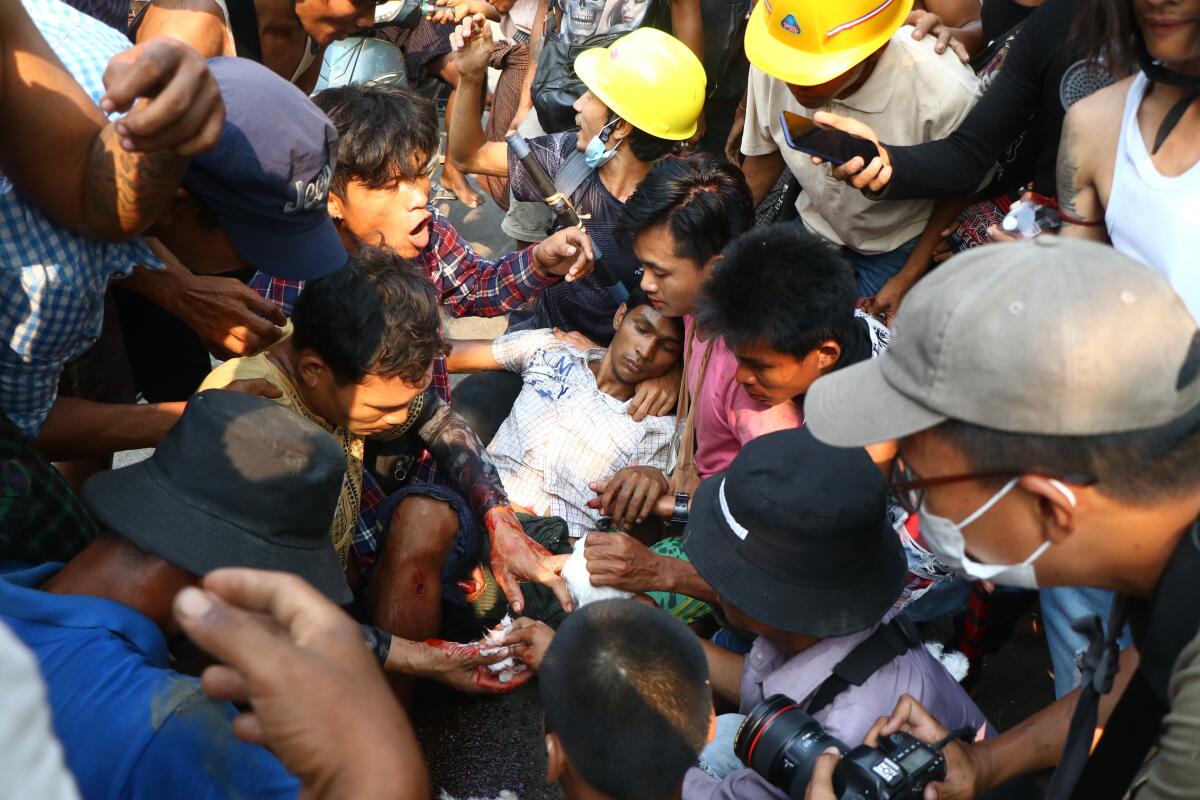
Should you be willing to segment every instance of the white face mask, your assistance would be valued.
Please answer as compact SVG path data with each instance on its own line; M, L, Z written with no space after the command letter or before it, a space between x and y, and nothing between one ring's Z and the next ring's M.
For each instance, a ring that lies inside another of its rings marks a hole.
M997 584L1036 590L1038 584L1033 564L1052 544L1047 540L1019 564L1002 565L984 564L972 560L965 552L965 541L961 530L978 519L988 511L1017 485L1019 479L1014 478L979 508L960 523L955 523L944 517L929 512L923 500L919 513L921 535L933 551L943 562L970 577L980 580L990 580ZM1050 482L1066 497L1073 508L1077 504L1073 491L1059 481L1050 478Z
M585 162L589 168L595 170L602 166L614 157L621 143L620 141L610 150L606 150L606 144L612 129L619 120L614 118L600 130L588 143L584 151Z

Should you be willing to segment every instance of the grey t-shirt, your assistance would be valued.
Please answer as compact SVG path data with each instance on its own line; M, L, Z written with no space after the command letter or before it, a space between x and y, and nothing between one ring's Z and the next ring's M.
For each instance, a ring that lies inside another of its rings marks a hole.
M1178 800L1200 796L1200 761L1197 756L1200 751L1200 633L1179 654L1168 685L1169 710L1163 720L1159 751L1147 769L1144 786L1133 795L1138 800Z

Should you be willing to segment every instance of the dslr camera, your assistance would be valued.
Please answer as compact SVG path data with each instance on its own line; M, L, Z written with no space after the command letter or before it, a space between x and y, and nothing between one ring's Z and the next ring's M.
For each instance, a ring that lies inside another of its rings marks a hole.
M817 758L829 747L836 747L842 755L833 775L835 794L844 800L920 800L926 784L945 778L946 762L938 746L930 746L903 732L880 737L877 748L861 745L852 749L826 732L817 721L786 696L777 693L763 701L745 718L736 735L735 751L741 761L792 798L803 800Z

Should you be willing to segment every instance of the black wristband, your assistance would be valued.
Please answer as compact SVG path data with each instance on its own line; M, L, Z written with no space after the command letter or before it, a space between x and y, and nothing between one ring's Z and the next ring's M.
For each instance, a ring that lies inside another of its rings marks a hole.
M385 664L389 653L392 641L392 635L386 631L370 625L363 624L361 627L368 647L372 652L381 667Z
M686 526L689 517L690 495L685 492L680 492L675 494L675 502L672 514L667 524L668 528L673 531L682 531Z

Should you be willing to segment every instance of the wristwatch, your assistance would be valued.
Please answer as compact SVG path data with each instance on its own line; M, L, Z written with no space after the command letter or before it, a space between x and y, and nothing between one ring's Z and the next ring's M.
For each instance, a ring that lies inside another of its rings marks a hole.
M675 504L670 518L667 523L668 530L675 532L682 532L686 526L689 514L690 496L687 492L679 492L675 494Z

